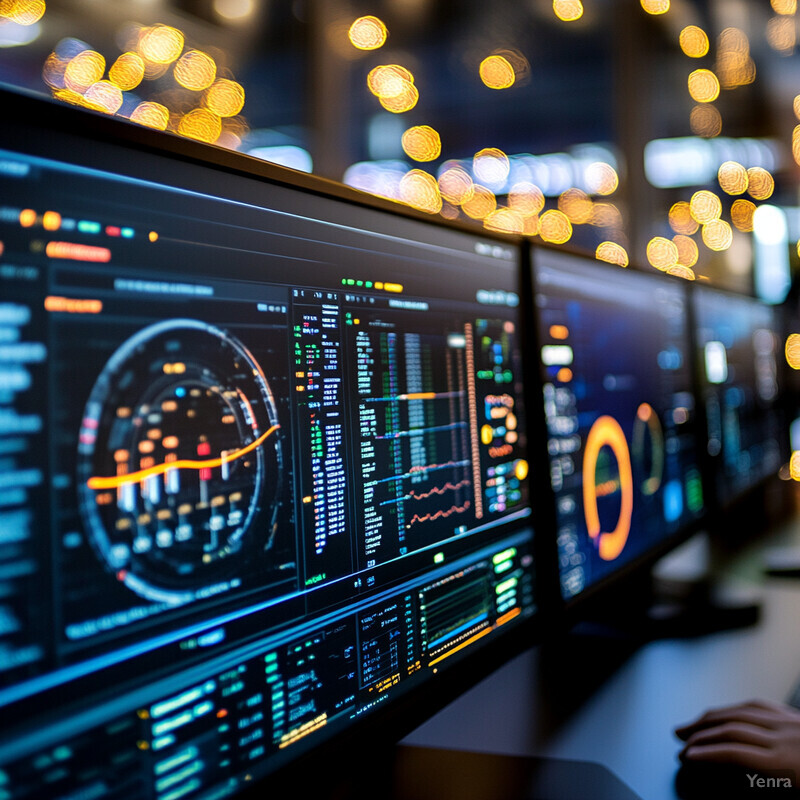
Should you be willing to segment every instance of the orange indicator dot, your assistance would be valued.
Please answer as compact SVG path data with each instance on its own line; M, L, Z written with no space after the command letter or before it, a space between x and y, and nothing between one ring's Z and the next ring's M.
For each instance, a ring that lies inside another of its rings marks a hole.
M19 222L22 227L31 227L35 224L37 216L35 211L31 209L25 209L20 212L19 218Z

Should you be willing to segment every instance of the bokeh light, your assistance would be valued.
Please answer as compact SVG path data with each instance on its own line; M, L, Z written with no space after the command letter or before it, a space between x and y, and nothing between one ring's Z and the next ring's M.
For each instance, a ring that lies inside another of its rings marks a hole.
M796 118L800 121L800 95L797 95L793 101L793 110Z
M755 64L750 55L750 45L747 35L740 29L729 27L722 31L718 40L716 69L722 88L731 89L749 84L755 80L756 74Z
M655 15L659 15L667 13L670 8L670 0L641 0L641 6L648 14Z
M419 100L419 93L416 87L412 84L406 84L400 94L390 97L380 97L379 101L383 108L392 113L404 113L414 108Z
M163 65L172 63L180 56L184 45L184 36L181 31L173 27L159 24L148 28L143 28L139 37L138 48L139 52L144 59L153 63Z
M692 267L697 263L699 256L699 251L696 242L688 236L681 234L677 234L672 240L676 247L678 252L678 264L687 267Z
M744 199L737 199L733 204L731 208L731 218L733 223L740 232L753 232L753 216L757 207L751 201Z
M496 209L497 202L494 193L486 187L480 184L474 184L472 194L469 198L462 203L461 207L463 212L472 219L483 219Z
M31 26L40 20L43 16L46 10L46 3L42 0L2 0L0 3L0 19L7 19L19 25L26 26Z
M144 101L139 104L130 115L130 120L139 124L159 130L166 130L170 116L168 108L156 102L148 101Z
M216 78L217 68L215 60L209 54L193 49L185 52L176 63L173 72L176 82L184 88L195 91L200 91L209 88Z
M709 50L709 40L707 35L704 30L697 26L693 25L689 25L682 30L679 37L679 43L681 48L685 55L694 58L699 58L705 56Z
M516 76L514 68L510 62L504 57L500 55L491 55L486 58L480 63L479 70L479 74L482 82L488 87L492 89L499 90L510 88L516 82Z
M695 102L702 103L708 103L712 102L719 96L720 86L718 78L711 70L705 69L699 69L694 71L689 75L687 83L690 95Z
M646 250L647 261L655 268L659 270L664 271L676 265L679 257L678 250L674 242L663 237L654 237L648 243Z
M178 133L186 137L209 143L215 143L221 133L221 118L206 108L198 108L190 111L181 117L178 126Z
M713 138L719 135L722 130L722 118L720 112L712 104L694 106L690 114L690 126L693 133L704 138Z
M770 0L772 9L776 14L785 15L794 15L797 10L797 0Z
M538 215L534 214L535 215L523 216L523 235L528 236L535 236L539 234L540 230L540 220Z
M245 100L244 88L235 81L227 79L217 79L205 93L203 102L206 108L214 114L220 117L231 117L236 115L242 110Z
M700 224L706 224L715 219L720 217L722 210L721 200L717 195L708 190L701 190L694 193L690 202L690 212L693 219Z
M571 22L580 19L584 13L584 9L581 0L553 0L553 9L556 16L560 21Z
M400 182L400 199L405 203L421 211L431 214L438 214L442 208L442 200L436 179L424 170L412 169L404 175Z
M692 269L681 264L677 264L667 269L666 273L673 276L692 281L696 279L696 275Z
M796 333L792 333L787 337L785 345L785 355L787 363L793 370L800 370L800 334Z
M572 236L573 231L571 222L564 213L558 210L552 209L545 212L540 218L540 229L539 234L544 241L556 244L565 244Z
M218 15L227 20L238 21L246 19L252 15L254 10L254 0L214 0L214 10Z
M592 208L592 214L590 224L599 227L621 229L623 226L623 220L619 209L613 203L601 202L594 202Z
M84 50L71 59L67 65L64 74L64 83L66 88L82 94L92 85L102 79L105 69L105 59L101 54L93 50Z
M380 48L387 40L388 32L385 24L377 17L370 15L357 18L349 28L348 35L350 41L353 46L361 50L374 50Z
M561 194L558 199L558 208L565 214L572 224L586 224L591 220L592 216L593 203L586 193L579 189L575 188L570 188Z
M730 195L737 195L742 194L747 191L749 184L749 179L747 171L744 166L737 162L733 161L726 161L718 168L718 182L723 191Z
M409 157L417 161L425 162L437 159L441 153L441 141L439 133L432 127L425 125L411 127L404 132L401 138L402 148Z
M585 168L584 177L587 189L590 193L605 196L612 194L616 191L619 185L619 178L617 172L610 164L603 162L594 162Z
M669 212L669 224L677 234L692 235L699 229L699 224L692 216L690 204L685 201L679 201L672 206Z
M794 18L790 16L777 16L767 21L766 35L767 41L772 48L781 54L787 55L792 53L796 43L796 31Z
M629 259L626 250L620 245L614 242L606 241L598 245L595 255L596 259L623 267L629 266Z
M702 232L703 241L708 248L714 251L720 251L727 250L731 245L733 236L731 227L726 221L719 219L714 219L703 225Z
M541 189L536 185L532 183L523 181L514 184L509 192L508 197L509 206L519 213L525 218L532 215L537 215L543 210L545 203L545 198Z
M796 163L800 164L800 125L794 127L792 138L792 151L794 159Z
M86 101L101 109L107 113L114 114L119 110L123 102L123 96L122 91L119 86L109 81L101 80L89 87L84 96Z
M754 200L766 200L773 194L774 188L774 180L772 176L766 169L759 167L753 167L747 170L748 179L749 179L748 193Z
M503 207L495 210L484 218L484 227L489 230L515 234L522 234L524 230L524 224L523 217L517 212L511 208Z
M504 183L510 173L510 163L507 155L501 150L497 148L484 148L475 154L473 158L473 173L480 180L490 184L499 184Z
M438 183L440 191L445 200L456 205L461 205L472 197L474 193L472 178L464 168L458 165L446 166L439 175Z
M412 73L402 66L394 64L392 65L379 65L372 69L367 75L367 84L370 91L377 97L381 98L397 96L403 92L406 84L414 84L414 79Z
M137 53L129 52L125 52L119 56L109 70L109 79L123 91L130 91L136 88L144 78L145 68L144 60Z

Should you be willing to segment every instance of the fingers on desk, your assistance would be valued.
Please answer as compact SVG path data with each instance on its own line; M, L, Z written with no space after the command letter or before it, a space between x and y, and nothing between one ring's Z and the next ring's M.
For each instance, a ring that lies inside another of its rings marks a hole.
M697 763L730 764L764 770L772 768L774 760L774 752L770 749L748 744L723 742L689 747L684 750L681 757L684 762Z
M776 727L778 716L784 712L785 707L761 701L751 701L743 704L710 710L694 721L675 730L676 735L683 740L687 740L694 734L699 731L720 726L729 723L743 723L767 729L772 729Z

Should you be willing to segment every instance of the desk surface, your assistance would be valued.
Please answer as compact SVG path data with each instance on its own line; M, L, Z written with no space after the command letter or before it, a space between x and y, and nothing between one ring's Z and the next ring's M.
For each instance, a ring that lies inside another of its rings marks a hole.
M680 744L671 731L677 726L694 718L707 708L758 698L782 702L800 674L800 580L776 578L759 580L763 596L762 621L755 627L693 639L657 641L643 646L628 659L568 718L546 724L539 680L541 652L535 647L502 667L411 734L403 743L421 746L594 761L604 764L645 800L675 799L673 784Z

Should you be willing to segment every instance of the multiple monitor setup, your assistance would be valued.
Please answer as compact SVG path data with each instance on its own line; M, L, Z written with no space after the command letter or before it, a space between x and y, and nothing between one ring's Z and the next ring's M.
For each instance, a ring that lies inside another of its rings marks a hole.
M652 559L698 526L719 472L722 504L778 468L780 425L770 414L776 398L775 319L765 305L668 278L600 265L588 258L438 224L341 189L238 156L29 98L3 95L9 121L0 134L0 665L0 704L7 723L0 738L0 791L14 797L212 798L234 795L348 737L361 742L407 729L521 646L565 603ZM558 564L560 598L543 590Z

